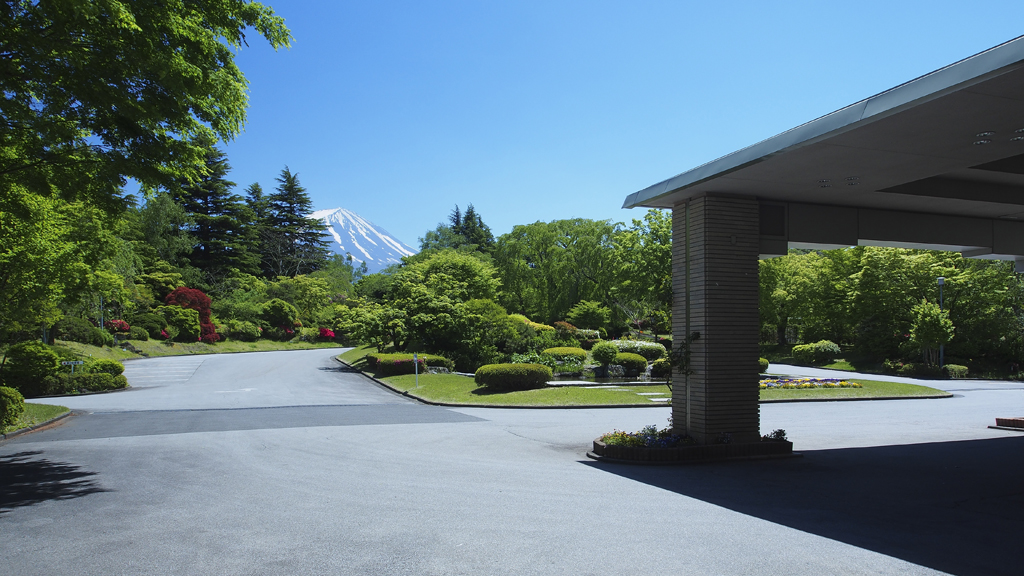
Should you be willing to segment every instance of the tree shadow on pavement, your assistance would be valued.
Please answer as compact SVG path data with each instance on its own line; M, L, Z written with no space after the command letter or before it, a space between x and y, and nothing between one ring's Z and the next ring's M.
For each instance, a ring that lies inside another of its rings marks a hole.
M593 467L765 520L959 576L1019 575L1024 569L1019 543L1024 532L1024 437L894 446L806 451L801 458L658 467L587 461Z
M24 451L18 453L0 456L0 515L18 507L29 506L46 501L71 499L106 491L95 482L96 473L83 470L76 465L51 461L40 457L42 451Z

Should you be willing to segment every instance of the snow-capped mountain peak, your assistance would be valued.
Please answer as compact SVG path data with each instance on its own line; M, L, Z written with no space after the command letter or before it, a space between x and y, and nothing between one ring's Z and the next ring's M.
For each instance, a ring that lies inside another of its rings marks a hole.
M377 272L392 264L398 263L403 256L411 256L417 251L398 240L387 231L355 213L343 208L313 211L308 217L322 220L328 229L327 233L331 238L331 250L338 254L351 254L355 263L365 262L370 273Z

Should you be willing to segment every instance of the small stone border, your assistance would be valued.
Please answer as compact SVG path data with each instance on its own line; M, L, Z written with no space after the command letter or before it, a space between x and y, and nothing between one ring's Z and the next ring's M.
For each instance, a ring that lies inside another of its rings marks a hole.
M593 442L593 450L587 453L588 457L595 460L616 463L643 465L660 465L689 464L719 461L798 457L803 455L793 452L793 444L788 441L765 441L753 443L691 445L668 448L655 448L609 445L596 438Z
M11 438L49 427L67 418L73 414L73 410L69 410L62 414L36 425L19 429L9 433L4 434L0 434L0 441L7 440Z

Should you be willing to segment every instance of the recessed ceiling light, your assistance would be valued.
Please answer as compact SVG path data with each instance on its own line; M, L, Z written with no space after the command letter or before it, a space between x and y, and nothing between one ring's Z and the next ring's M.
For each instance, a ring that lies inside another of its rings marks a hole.
M985 145L991 143L991 140L979 140L974 142L974 145Z
M847 185L850 186L854 186L859 184L859 182L855 181L854 181L847 182Z
M858 176L851 176L844 179L847 181L856 181L860 179Z
M1024 141L1024 136L1019 136L1015 137L1013 137L1009 140L1012 141Z
M829 188L833 186L830 184L823 184L818 187L823 188Z
M820 179L819 178L818 183L829 183L830 181L830 179Z
M983 138L988 137L995 135L995 132L987 131L986 132L982 132L977 134L978 139L979 138Z

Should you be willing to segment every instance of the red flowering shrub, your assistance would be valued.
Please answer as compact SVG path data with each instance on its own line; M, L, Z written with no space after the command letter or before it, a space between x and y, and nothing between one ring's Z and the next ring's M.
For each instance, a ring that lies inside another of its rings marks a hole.
M181 287L174 290L165 297L165 304L170 305L176 305L184 308L198 310L200 322L200 333L198 340L207 343L214 343L220 340L220 336L216 332L216 327L211 320L211 299L200 290L186 287Z
M109 332L114 333L127 333L130 331L130 327L128 323L121 319L116 319L105 322L104 326Z
M162 337L165 341L166 340L170 338L170 336L166 330L164 328L160 333L161 339Z
M319 338L327 340L332 340L335 338L335 334L333 330L326 328L321 327L319 330Z

